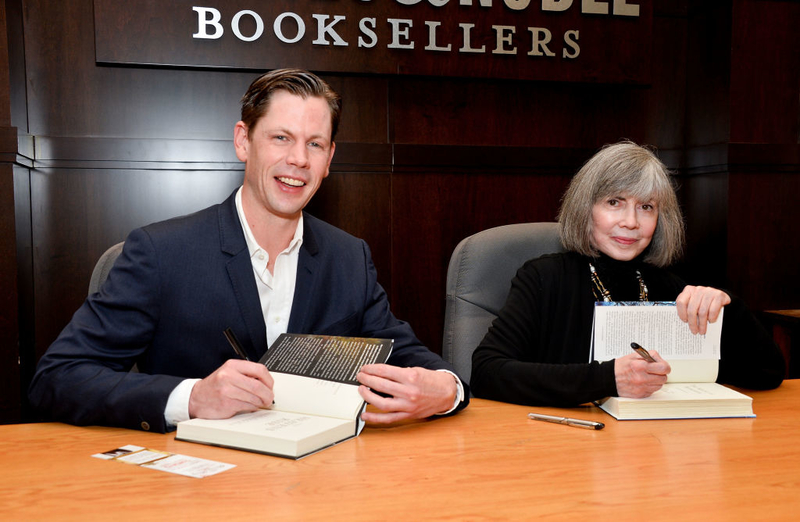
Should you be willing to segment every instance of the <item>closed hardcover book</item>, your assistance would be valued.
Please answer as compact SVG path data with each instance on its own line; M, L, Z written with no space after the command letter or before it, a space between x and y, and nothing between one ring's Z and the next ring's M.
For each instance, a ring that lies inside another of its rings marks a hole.
M600 408L619 420L674 419L700 418L743 417L754 417L751 397L734 390L713 382L699 382L695 383L667 383L658 391L646 398L632 398L610 397L599 402Z
M231 418L218 420L194 419L178 423L176 439L244 450L297 459L356 436L360 433L364 425L360 415L366 404L358 392L359 384L355 377L362 365L386 362L392 350L393 340L300 334L281 334L260 362L267 365L274 380L275 403L268 409L235 415Z

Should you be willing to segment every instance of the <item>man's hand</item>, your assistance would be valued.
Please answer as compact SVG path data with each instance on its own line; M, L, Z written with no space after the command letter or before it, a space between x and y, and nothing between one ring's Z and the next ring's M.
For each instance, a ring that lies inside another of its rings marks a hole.
M190 418L196 418L217 419L228 418L240 412L253 411L271 406L275 397L272 390L274 382L266 367L262 364L235 359L230 359L212 374L196 383L192 390L189 401L189 412Z
M365 411L361 416L364 421L374 423L390 423L410 419L419 419L450 410L454 403L458 389L453 375L447 372L431 370L418 367L402 368L385 364L364 365L356 377L361 384L359 392L365 401L382 411L372 412ZM374 392L389 394L392 397L382 397Z
M641 358L638 354L634 353L615 359L615 373L617 392L619 397L641 398L650 396L661 388L666 381L671 369L668 363L655 351L648 352L655 358L656 362L648 362Z
M723 307L731 302L730 296L725 292L711 287L693 286L687 285L676 299L676 304L679 317L682 321L687 322L693 334L706 334L708 322L715 323Z

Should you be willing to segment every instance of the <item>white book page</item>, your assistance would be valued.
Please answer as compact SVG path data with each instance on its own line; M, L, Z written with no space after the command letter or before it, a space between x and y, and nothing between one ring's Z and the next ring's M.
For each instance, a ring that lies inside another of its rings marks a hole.
M706 335L692 334L687 323L680 320L675 305L656 305L652 303L648 306L639 306L635 304L616 306L601 305L595 307L594 326L594 360L606 361L632 353L631 342L635 342L647 349L658 351L662 358L688 360L719 359L721 331L724 309L715 323L709 323Z
M719 360L715 359L699 360L688 360L672 359L668 361L671 367L671 371L667 379L667 383L712 383L716 381L719 367Z
M272 372L274 383L275 403L271 409L276 410L353 420L360 414L364 402L358 391L358 386L319 379L278 372Z
M595 310L593 336L593 358L598 361L606 361L632 353L631 342L635 342L647 349L656 351L673 367L667 382L712 382L716 380L720 355L720 342L724 308L716 322L708 324L706 335L692 334L687 324L680 320L675 303L634 303L612 304L597 303Z
M176 439L194 441L287 456L298 457L323 448L340 441L350 438L354 435L354 420L263 409L252 412L238 414L228 419L193 419L179 423Z
M619 400L632 400L640 402L651 402L685 400L728 399L742 399L746 400L750 399L748 396L724 386L713 383L677 383L666 385L648 397L637 399L629 399L623 398Z

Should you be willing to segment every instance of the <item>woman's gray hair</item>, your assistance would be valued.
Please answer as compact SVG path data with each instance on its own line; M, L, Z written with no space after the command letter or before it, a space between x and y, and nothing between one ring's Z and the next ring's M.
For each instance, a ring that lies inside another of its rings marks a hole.
M658 210L657 226L650 244L645 251L645 261L659 267L668 266L680 257L684 242L684 225L682 216L667 168L651 151L630 141L605 146L591 158L585 164L573 178L563 198L558 218L561 241L566 249L595 258L599 253L592 241L592 212L595 204L610 197L621 196L632 197L640 201L654 201Z

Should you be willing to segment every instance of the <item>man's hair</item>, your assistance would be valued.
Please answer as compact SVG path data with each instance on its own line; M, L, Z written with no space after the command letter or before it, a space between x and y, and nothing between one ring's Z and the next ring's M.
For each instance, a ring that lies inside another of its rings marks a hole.
M312 73L299 69L277 69L260 76L253 81L241 100L241 119L248 129L253 129L260 118L268 111L273 94L278 91L285 91L304 98L313 97L323 98L328 104L331 115L331 141L334 141L338 128L341 112L341 97L324 81Z
M610 197L621 196L632 197L642 202L654 201L658 210L657 225L650 244L646 250L644 260L656 266L663 267L675 261L682 253L684 238L684 223L674 190L666 167L651 151L630 141L625 141L605 146L591 158L585 164L573 178L563 198L558 217L560 237L565 248L593 258L600 254L592 241L592 212L595 204Z

